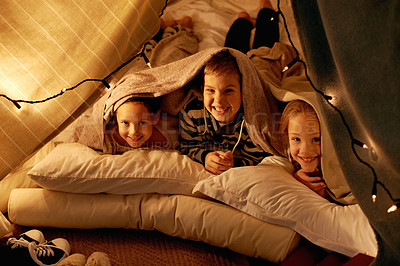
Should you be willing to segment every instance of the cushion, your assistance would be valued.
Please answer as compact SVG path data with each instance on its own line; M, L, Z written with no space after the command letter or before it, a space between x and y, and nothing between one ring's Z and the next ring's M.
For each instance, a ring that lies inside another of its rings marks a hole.
M33 167L36 164L42 160L51 150L55 148L57 143L53 141L50 141L36 152L34 153L25 160L17 167L12 170L4 179L0 181L0 212L6 212L10 193L15 188L20 188L39 187L36 183L31 180L27 174Z
M274 163L267 157L262 163L256 166L233 168L221 174L199 182L194 188L194 192L199 192L245 212L264 221L289 227L296 231L315 244L327 249L352 257L359 253L363 253L375 257L377 253L377 245L374 233L366 217L358 205L341 206L324 199L298 181L281 166Z
M13 232L14 227L5 216L1 213L0 214L0 238L1 238Z
M265 222L224 204L212 201L184 195L142 194L133 195L97 194L78 194L54 191L41 188L22 188L12 190L9 202L9 217L12 222L21 225L35 227L44 227L79 228L85 229L94 228L125 228L147 230L157 230L169 235L204 242L216 246L228 248L236 252L253 257L259 257L275 263L283 261L300 243L301 236L290 228Z
M198 181L212 176L202 165L193 161L188 157L176 151L166 150L135 149L120 155L102 155L87 146L77 143L65 143L59 145L29 171L28 175L39 185L45 188L64 192L83 193L137 194L141 193L190 194L194 186Z

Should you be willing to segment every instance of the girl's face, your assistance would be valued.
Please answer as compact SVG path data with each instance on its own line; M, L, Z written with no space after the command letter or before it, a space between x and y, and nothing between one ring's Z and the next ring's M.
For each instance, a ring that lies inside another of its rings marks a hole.
M313 172L320 165L321 151L320 132L320 128L319 121L317 117L314 113L300 113L292 117L289 121L288 128L288 132L290 152L292 158L300 164L302 169L303 169L307 172Z
M203 94L204 100L204 104L206 108L214 117L218 121L224 123L229 123L234 121L237 116L239 110L241 106L241 91L239 79L236 73L231 75L205 75L204 80L204 90Z
M158 121L158 116L155 117L154 114L150 113L147 107L143 103L135 102L128 102L123 104L118 108L116 112L116 116L118 127L118 132L123 141L125 146L130 146L134 148L141 147L152 135L153 131L153 127Z

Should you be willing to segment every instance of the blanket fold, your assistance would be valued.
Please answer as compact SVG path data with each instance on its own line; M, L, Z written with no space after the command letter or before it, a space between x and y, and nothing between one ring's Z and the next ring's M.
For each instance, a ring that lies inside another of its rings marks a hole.
M268 84L262 81L261 77L255 66L246 55L236 50L227 48L210 48L177 61L157 67L125 75L117 84L114 88L101 98L93 107L90 134L85 133L87 137L80 138L79 142L94 148L101 149L106 153L110 150L104 142L104 135L105 125L113 116L116 109L129 98L135 96L149 96L153 97L166 96L163 101L163 106L175 107L177 108L169 108L172 112L176 114L180 107L190 100L192 96L199 92L198 84L193 81L213 54L225 49L229 49L231 53L236 59L238 64L239 70L242 74L242 98L245 116L246 121L248 125L249 134L254 143L272 154L279 154L276 148L278 145L274 142L273 133L273 123L272 119L275 114L279 113L277 106L276 100L271 93ZM174 97L168 97L167 94L174 94Z
M306 79L300 75L302 70L298 66L291 70L291 76L282 75L282 69L295 58L295 54L289 45L277 44L270 48L256 49L246 55L236 50L227 48L210 48L170 63L149 69L127 74L105 95L93 106L90 123L85 123L85 128L81 134L78 142L107 153L112 153L112 148L105 137L106 124L112 119L117 108L130 97L136 96L163 97L163 111L172 117L176 117L181 107L200 93L200 84L196 81L206 62L210 59L212 55L224 49L228 49L236 59L242 76L242 99L244 114L250 138L257 145L265 151L275 155L284 156L277 129L279 123L280 111L277 106L283 102L298 99L302 99L310 103L316 110L321 122L322 146L322 168L324 177L335 201L346 204L356 203L345 179L332 145L329 133L323 129L328 121L322 116L315 93Z

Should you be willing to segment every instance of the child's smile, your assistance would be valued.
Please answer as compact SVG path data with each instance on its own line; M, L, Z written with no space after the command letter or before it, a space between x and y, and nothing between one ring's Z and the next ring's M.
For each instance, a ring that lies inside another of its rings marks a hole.
M241 106L241 92L239 79L236 73L229 75L205 75L204 80L204 92L203 92L205 108L210 112L217 121L224 123L229 123L234 121Z
M307 172L313 172L318 166L320 162L321 149L320 146L320 135L319 122L315 114L302 114L295 115L289 122L288 129L290 151L292 158L300 164L302 169L303 169Z
M116 139L121 145L128 146L136 148L140 147L145 144L145 142L151 138L153 131L153 126L155 123L154 116L152 115L144 104L135 102L129 102L120 106L117 111L118 132L120 137Z
M135 142L141 141L139 140L142 139L143 136L127 136L129 139Z
M216 110L214 111L220 114L223 114L228 111L230 107L224 107L226 108L217 106L212 106L213 110Z
M312 168L316 169L315 168L314 165L319 163L319 156L311 157L303 157L298 155L297 158L297 162L301 164L303 169ZM308 165L310 166L305 166ZM304 166L306 167L303 167Z

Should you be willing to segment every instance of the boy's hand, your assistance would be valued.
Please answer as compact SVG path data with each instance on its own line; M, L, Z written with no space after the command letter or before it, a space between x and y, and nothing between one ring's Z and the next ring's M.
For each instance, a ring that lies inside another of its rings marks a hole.
M227 170L233 167L234 163L233 155L231 151L226 152L218 151L214 151L216 152L211 152L206 155L204 166L205 164L205 169L210 172L217 175L222 173Z
M319 195L325 198L329 197L325 189L326 188L326 184L322 181L321 182L321 177L310 177L307 172L306 173L303 169L299 169L294 175L295 178L299 181L304 184Z

